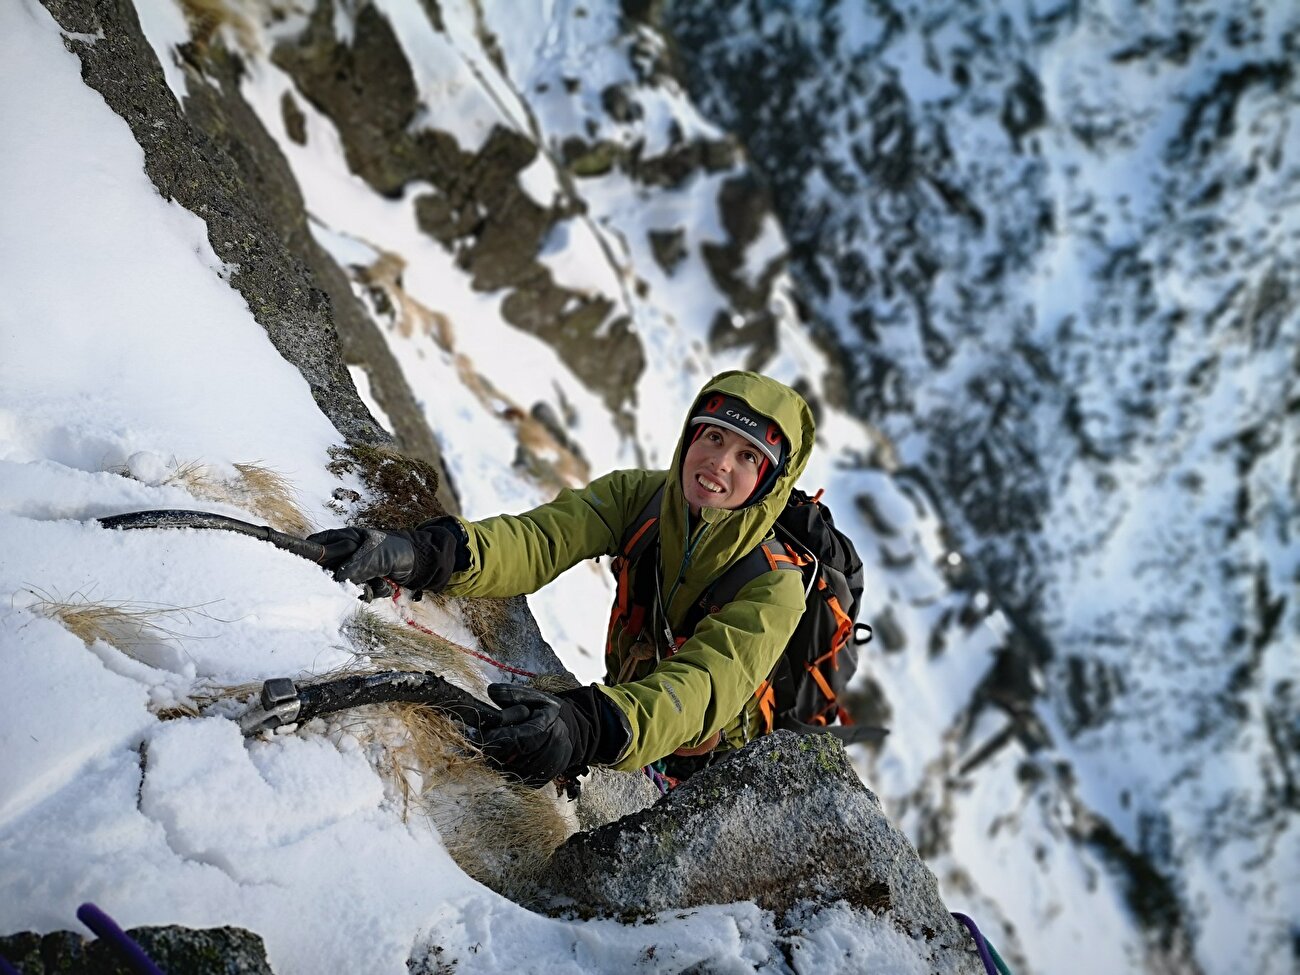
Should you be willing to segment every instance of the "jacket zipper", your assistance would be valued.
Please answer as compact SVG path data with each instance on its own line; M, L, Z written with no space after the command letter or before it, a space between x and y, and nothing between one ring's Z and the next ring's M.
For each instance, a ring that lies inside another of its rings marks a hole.
M662 608L665 635L668 647L675 649L675 638L671 630L668 615L674 597L683 582L694 552L707 530L711 527L708 522L702 522L693 539L689 538L689 528L686 539L685 552L678 576L667 599ZM689 509L687 506L686 517L686 523L689 527Z

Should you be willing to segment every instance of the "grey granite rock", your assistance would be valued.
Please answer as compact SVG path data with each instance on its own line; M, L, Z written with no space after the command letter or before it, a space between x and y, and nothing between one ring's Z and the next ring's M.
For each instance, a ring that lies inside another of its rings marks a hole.
M779 914L840 902L889 918L905 932L962 954L971 944L940 899L936 879L855 774L840 743L829 735L805 736L776 731L701 772L648 809L587 833L577 834L559 848L540 883L555 899L540 907L548 910L625 919L710 904L752 901Z
M225 927L198 929L169 925L129 929L127 933L162 971L190 975L273 975L261 936L241 928ZM112 945L102 940L87 941L72 931L57 931L45 935L23 932L0 938L0 955L24 975L127 975L134 971Z

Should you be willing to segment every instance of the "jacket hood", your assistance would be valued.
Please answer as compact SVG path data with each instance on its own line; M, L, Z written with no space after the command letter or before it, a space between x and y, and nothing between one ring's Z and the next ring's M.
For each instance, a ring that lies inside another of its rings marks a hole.
M781 382L753 372L728 371L715 376L702 387L686 416L666 482L660 527L663 598L671 600L668 609L670 618L677 618L702 592L704 587L735 561L756 547L771 531L797 481L807 466L815 442L815 425L810 408L798 393ZM699 523L689 539L689 512L681 484L682 463L690 438L690 421L701 399L718 392L741 399L754 411L776 422L788 443L787 459L771 490L758 501L736 510L702 508Z

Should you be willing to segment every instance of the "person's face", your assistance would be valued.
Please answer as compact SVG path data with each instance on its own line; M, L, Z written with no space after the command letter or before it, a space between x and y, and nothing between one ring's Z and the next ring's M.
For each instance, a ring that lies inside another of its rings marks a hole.
M698 515L701 508L710 507L732 510L738 508L748 500L756 485L764 456L750 441L736 433L716 425L705 425L703 432L688 446L682 466L682 488L692 515Z

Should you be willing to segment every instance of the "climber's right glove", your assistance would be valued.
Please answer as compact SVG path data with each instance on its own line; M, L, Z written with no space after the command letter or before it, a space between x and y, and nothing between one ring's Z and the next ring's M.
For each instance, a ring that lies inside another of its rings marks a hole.
M440 523L444 518L409 530L385 532L372 529L353 528L330 530L309 536L308 540L325 545L326 553L321 564L334 570L335 578L380 590L375 581L386 579L399 586L415 591L439 592L445 587L460 563L468 564L468 551L462 552L462 539Z

